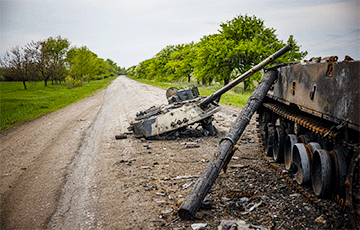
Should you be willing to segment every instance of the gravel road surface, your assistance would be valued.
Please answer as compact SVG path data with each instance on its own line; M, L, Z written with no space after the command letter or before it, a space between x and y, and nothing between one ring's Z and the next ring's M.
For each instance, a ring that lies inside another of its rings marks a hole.
M230 127L241 109L224 105L222 110L215 115L215 125L219 132L218 136L209 136L185 137L172 140L152 140L138 139L130 135L127 139L116 140L115 135L124 133L137 112L153 106L167 103L164 90L137 82L120 75L104 90L94 95L53 113L0 134L0 193L1 229L193 229L198 222L206 225L205 229L216 229L221 220L245 220L244 227L289 229L298 228L347 228L347 216L335 205L329 204L330 213L312 204L290 187L283 178L262 159L258 146L255 120L254 117L238 143L239 149L235 154L226 173L221 173L208 196L213 202L211 210L200 210L195 219L191 221L180 220L177 216L177 203L184 198L216 149L220 138ZM186 148L186 141L196 142L199 148Z

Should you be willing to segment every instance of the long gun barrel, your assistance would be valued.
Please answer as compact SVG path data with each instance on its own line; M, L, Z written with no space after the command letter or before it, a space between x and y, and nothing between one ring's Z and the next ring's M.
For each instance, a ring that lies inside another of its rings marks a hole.
M200 103L200 107L203 108L207 106L210 103L221 97L222 93L223 94L237 85L244 80L260 70L273 61L287 52L292 49L292 45L288 43L288 45L279 50L254 67L249 70L228 84L214 93L209 96L203 101Z

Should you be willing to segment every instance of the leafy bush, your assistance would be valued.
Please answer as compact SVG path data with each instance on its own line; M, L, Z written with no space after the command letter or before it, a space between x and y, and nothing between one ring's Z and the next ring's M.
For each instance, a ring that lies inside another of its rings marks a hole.
M75 79L69 76L68 75L65 79L66 85L67 83L67 88L68 88L71 89L69 88L79 87L83 86L84 80L83 78Z

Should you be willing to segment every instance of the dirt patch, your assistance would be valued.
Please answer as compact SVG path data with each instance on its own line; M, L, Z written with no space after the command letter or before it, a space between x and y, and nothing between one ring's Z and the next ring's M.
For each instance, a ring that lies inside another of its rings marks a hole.
M177 215L177 202L186 196L218 146L220 139L227 131L240 112L239 108L226 106L216 115L214 124L219 131L218 136L179 138L172 140L146 140L128 136L124 139L116 139L115 135L124 133L137 112L153 106L166 103L165 90L142 84L122 76L113 82L103 91L89 98L13 130L1 137L1 223L2 229L26 228L75 229L91 228L104 229L192 229L191 225L197 223L206 223L205 229L214 229L219 225L221 220L242 220L256 228L279 228L283 229L304 228L349 228L347 217L338 206L325 201L331 212L309 202L291 187L289 187L283 177L262 159L258 145L255 119L252 120L238 143L239 148L229 165L227 173L222 172L207 197L212 201L211 209L200 210L193 221L181 221ZM197 147L190 148L183 142L195 142Z

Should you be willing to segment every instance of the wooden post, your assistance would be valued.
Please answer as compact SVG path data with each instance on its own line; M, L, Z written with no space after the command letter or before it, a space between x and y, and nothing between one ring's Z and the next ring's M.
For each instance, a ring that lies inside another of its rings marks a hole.
M266 94L277 77L277 71L272 69L267 71L254 91L234 123L225 137L221 139L220 144L212 158L210 160L206 167L181 205L178 212L180 217L183 219L193 219L199 208L201 203L205 197L220 173L225 163L231 159L231 154L234 146L237 142L250 121L252 116L262 102Z

